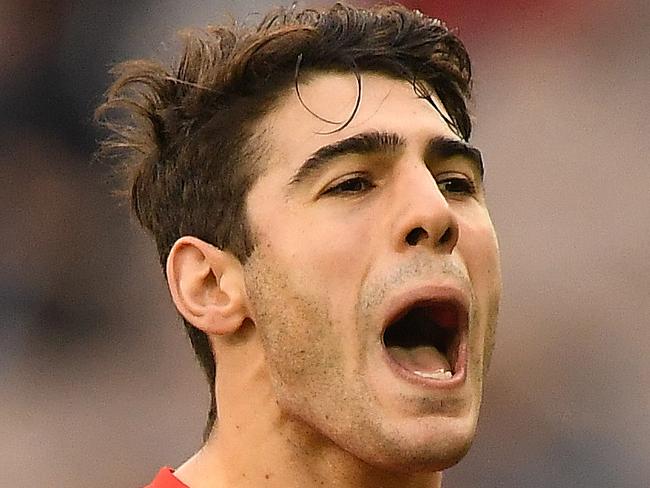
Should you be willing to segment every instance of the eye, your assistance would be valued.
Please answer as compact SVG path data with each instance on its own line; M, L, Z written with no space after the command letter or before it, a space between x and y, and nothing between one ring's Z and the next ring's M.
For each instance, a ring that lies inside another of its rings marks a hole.
M476 186L470 178L462 175L455 175L447 177L439 178L438 179L437 183L440 190L443 194L456 195L466 195L471 196L476 194L477 190Z
M375 186L367 177L358 175L356 176L349 177L341 181L326 189L321 195L353 195L365 192L375 187Z

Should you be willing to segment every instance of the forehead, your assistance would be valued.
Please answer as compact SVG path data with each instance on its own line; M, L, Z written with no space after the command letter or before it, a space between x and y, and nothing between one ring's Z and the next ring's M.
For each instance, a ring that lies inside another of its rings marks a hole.
M355 76L350 73L318 73L311 76L299 86L300 98L293 86L280 97L274 109L263 118L261 123L271 154L267 154L269 166L261 171L285 168L289 172L321 147L362 132L372 130L396 133L403 137L411 147L437 136L444 136L454 139L459 139L431 104L416 94L410 82L372 73L361 73L361 90ZM336 130L346 122L354 112L358 103L358 108L351 123L341 130ZM445 115L443 103L433 94L432 98Z

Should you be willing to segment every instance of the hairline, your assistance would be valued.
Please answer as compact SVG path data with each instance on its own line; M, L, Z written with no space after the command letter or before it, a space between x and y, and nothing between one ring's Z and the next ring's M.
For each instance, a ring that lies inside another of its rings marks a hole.
M242 146L242 154L247 153L257 156L257 162L252 164L251 169L254 173L253 180L244 198L244 215L247 221L253 242L249 243L255 248L255 233L248 215L248 197L257 184L275 165L280 163L280 150L275 144L272 135L273 127L270 121L274 113L279 110L290 101L290 97L295 96L298 102L306 112L310 113L299 98L295 85L292 83L277 90L265 111L257 118L250 123L250 129L251 139ZM354 75L355 71L351 68L346 69L342 67L329 69L317 68L307 68L301 75L300 84L307 86L320 77ZM360 69L356 72L360 76L366 75L377 76L386 79L409 84L417 95L417 91L413 81L388 70L370 69ZM423 81L429 89L432 100L444 114L449 117L448 111L434 87ZM357 116L357 109L349 116L352 121ZM252 147L256 140L259 147ZM330 133L339 132L338 128ZM362 91L357 96L362 98ZM327 135L331 132L317 134ZM266 157L264 151L268 151ZM345 124L342 120L341 125Z

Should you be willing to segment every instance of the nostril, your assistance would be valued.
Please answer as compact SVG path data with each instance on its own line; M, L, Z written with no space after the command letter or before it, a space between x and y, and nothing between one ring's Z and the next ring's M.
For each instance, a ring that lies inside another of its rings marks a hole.
M429 239L429 234L423 227L418 227L411 230L407 235L405 239L409 246L415 246L423 240ZM448 227L445 231L440 237L438 244L444 245L452 241L455 233L452 227Z
M418 244L420 240L428 238L428 234L422 227L418 227L411 230L406 237L406 241L410 246L414 246Z
M452 240L454 232L451 227L450 227L446 229L446 230L439 240L440 244L445 244Z

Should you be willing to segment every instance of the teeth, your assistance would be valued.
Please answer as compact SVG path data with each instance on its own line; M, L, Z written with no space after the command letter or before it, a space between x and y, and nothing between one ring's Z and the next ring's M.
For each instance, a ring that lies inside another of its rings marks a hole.
M435 379L439 380L448 379L452 378L452 372L444 369L439 369L430 373L418 371L413 371L416 375L424 378L431 379Z

